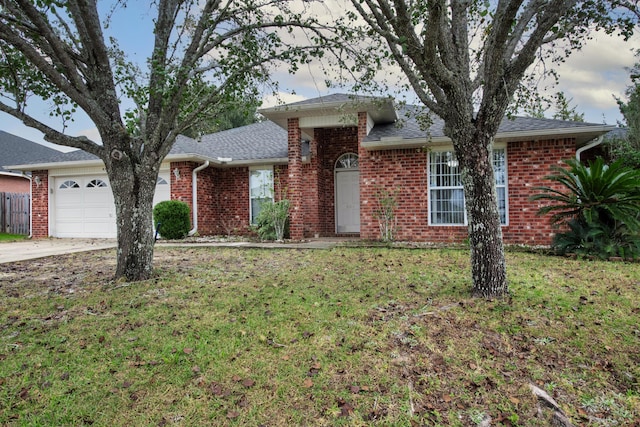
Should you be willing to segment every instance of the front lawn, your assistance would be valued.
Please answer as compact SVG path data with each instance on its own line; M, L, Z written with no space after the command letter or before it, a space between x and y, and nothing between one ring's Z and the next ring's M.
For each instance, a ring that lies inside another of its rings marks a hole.
M633 425L640 417L640 264L577 260L524 253L508 253L511 301L486 301L469 298L468 250L361 248L341 248L330 250L280 250L158 247L156 253L157 278L138 283L112 282L116 251L109 250L0 265L0 425L96 425L365 426L476 426L491 418L491 426L548 426L550 413L540 407L529 386L535 385L552 396L575 425Z
M0 233L0 243L5 242L11 242L23 240L27 239L29 237L26 235L12 234L4 233Z

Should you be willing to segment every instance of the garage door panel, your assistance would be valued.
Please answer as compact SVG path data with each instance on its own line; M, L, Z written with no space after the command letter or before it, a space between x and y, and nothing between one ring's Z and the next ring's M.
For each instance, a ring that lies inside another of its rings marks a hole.
M106 175L88 175L86 176L68 176L55 178L54 196L55 200L54 207L54 225L53 236L58 237L76 237L115 238L117 234L115 207L109 181ZM162 172L159 176L153 202L154 206L161 201L170 199L169 172Z

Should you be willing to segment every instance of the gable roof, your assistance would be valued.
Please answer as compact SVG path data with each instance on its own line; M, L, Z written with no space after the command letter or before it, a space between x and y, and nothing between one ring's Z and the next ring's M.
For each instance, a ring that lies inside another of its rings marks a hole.
M368 135L363 139L363 146L368 149L374 150L398 148L407 148L421 146L429 144L450 143L450 139L444 134L444 121L439 117L434 115L430 117L431 123L428 130L424 130L416 116L428 114L423 107L415 106L404 106L399 109L399 121L392 123L376 124ZM614 126L581 122L559 120L543 118L518 117L504 118L495 137L495 141L538 140L546 138L576 138L576 146L581 146L616 127Z
M450 144L450 139L444 135L444 121L435 115L428 130L422 128L417 116L424 113L424 108L416 106L396 107L392 99L387 97L366 97L343 94L335 94L260 110L269 120L204 136L198 140L180 135L165 161L207 161L218 166L244 166L254 164L284 164L288 163L287 118L298 117L306 123L306 133L313 132L313 128L355 126L358 112L366 111L369 119L369 132L362 144L367 150L378 150L419 147L431 144ZM616 127L608 125L526 117L504 118L496 136L495 141L526 141L555 138L575 138L578 148ZM96 165L102 163L97 157L80 150L64 153L53 150L54 154L37 162L29 160L17 165L21 170L48 169L73 166ZM309 153L309 141L303 141L302 154L304 159Z
M288 157L287 131L272 121L264 121L203 136L199 141L183 136L179 136L168 157L173 158L182 155L204 156L210 159L232 159L224 162L243 161L243 162L269 160L273 162L281 161L286 162ZM307 155L309 151L307 143L303 148L303 156Z
M15 135L0 130L0 153L2 153L0 157L0 172L7 173L22 173L18 170L14 170L3 167L5 166L35 162L52 157L61 152Z

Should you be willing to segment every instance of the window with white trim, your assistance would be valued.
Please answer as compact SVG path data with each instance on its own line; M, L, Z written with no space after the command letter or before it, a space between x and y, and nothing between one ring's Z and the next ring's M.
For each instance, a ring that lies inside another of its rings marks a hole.
M449 151L431 151L429 158L429 187L430 211L429 222L433 225L466 225L467 221L464 194L459 164L453 152ZM506 186L507 180L506 157L505 149L493 149L493 166L496 185L497 201L501 224L507 225L507 195Z
M273 166L264 166L250 169L249 185L250 189L250 216L251 224L255 224L255 221L260 211L261 205L266 202L273 202L274 187L273 186Z

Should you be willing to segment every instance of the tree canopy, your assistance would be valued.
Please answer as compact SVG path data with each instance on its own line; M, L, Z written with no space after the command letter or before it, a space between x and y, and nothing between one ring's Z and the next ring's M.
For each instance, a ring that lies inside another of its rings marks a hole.
M571 52L580 48L593 30L601 30L628 38L633 32L638 18L636 1L518 0L481 1L477 0L351 0L356 12L350 13L346 33L367 39L357 46L365 52L353 68L363 74L361 88L366 88L376 74L390 65L400 67L407 88L414 92L431 114L435 114L445 120L444 132L451 140L462 171L471 253L473 294L486 297L505 296L508 292L505 262L492 162L493 139L501 122L510 108L517 111L527 103L537 80L532 64L563 61ZM550 68L542 67L543 72L553 72Z
M640 61L629 70L632 83L625 91L626 99L616 98L619 108L624 120L620 125L624 127L625 132L616 132L617 136L611 138L608 142L609 149L612 157L619 160L626 165L640 170ZM637 51L636 56L640 56L640 51Z
M41 131L47 141L92 153L103 161L110 180L116 206L118 237L118 264L116 275L134 279L148 278L152 271L153 240L151 206L160 164L171 149L177 136L189 129L199 129L199 123L209 123L225 111L235 108L238 100L255 100L259 86L269 80L270 72L275 64L283 64L293 71L314 56L321 56L329 41L322 38L322 29L314 18L304 16L306 3L283 0L160 0L149 2L147 14L153 20L148 34L150 45L142 60L134 60L133 54L111 29L124 24L120 21L129 14L133 4L123 0L100 3L96 0L4 0L0 4L0 110ZM66 125L81 111L89 117L100 134L101 142L65 133ZM41 119L36 99L51 102L57 123Z

